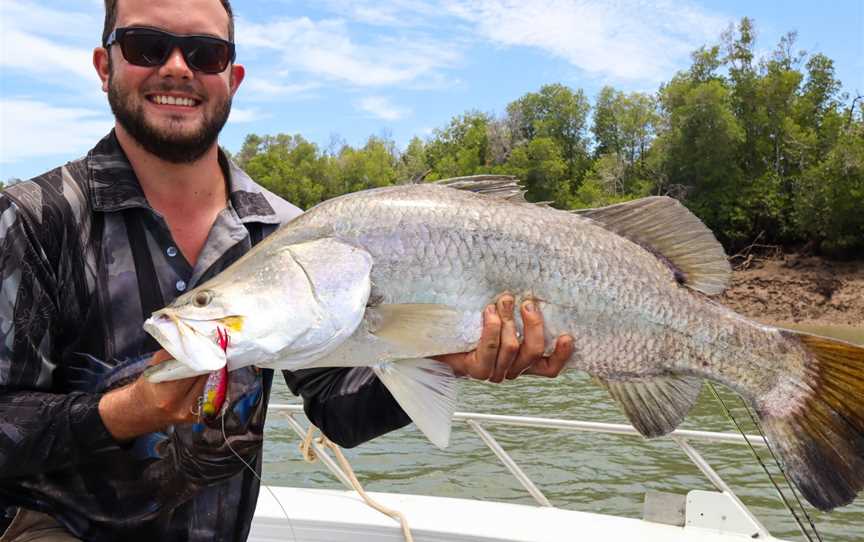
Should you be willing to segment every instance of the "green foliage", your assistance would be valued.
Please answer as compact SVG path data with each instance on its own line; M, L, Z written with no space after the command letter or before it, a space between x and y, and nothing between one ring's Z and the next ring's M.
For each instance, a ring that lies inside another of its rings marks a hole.
M530 201L553 201L559 204L566 203L569 193L569 184L567 178L567 166L562 150L556 141L550 137L539 137L520 145L514 149L504 169L511 174L518 176L524 183L528 191L527 196Z
M428 165L426 148L422 140L415 136L410 142L404 153L399 157L396 168L396 177L399 181L418 180L424 177L430 170Z
M434 180L486 172L491 165L488 129L491 119L490 115L474 111L452 119L449 125L443 129L436 129L433 137L426 146L426 159L432 170L427 179Z
M507 121L515 147L540 138L547 138L553 141L559 148L567 166L568 177L572 179L585 169L587 155L587 118L591 107L581 88L575 91L561 84L544 85L537 93L529 93L507 105Z
M841 92L831 58L796 50L796 33L785 34L772 52L759 58L754 21L745 18L722 34L718 44L707 44L692 53L692 66L670 78L656 94L626 93L605 86L597 96L593 111L582 90L549 83L510 102L502 116L472 110L456 116L425 140L414 137L402 152L390 139L370 137L361 148L333 142L326 153L299 135L249 136L235 158L255 179L303 208L347 192L397 183L488 173L519 175L531 201L552 201L559 207L596 207L659 193L679 198L712 228L730 252L760 236L762 242L790 245L807 243L828 250L863 251L864 241L864 116Z
M625 94L605 86L598 96L594 111L592 132L595 138L594 161L583 182L593 181L593 187L603 187L610 201L616 201L627 194L633 197L644 192L646 185L653 184L648 180L656 177L650 158L650 150L655 137L660 118L654 97L643 93Z
M861 249L864 236L864 164L864 119L851 123L843 132L837 143L822 161L808 169L802 177L795 204L795 217L800 230L807 232L810 240L825 245L826 250L850 251Z
M252 177L268 189L303 208L308 208L322 200L329 188L321 179L327 178L327 161L321 157L316 145L307 141L300 135L280 134L276 136L265 136L249 135L237 156L238 163Z
M630 170L618 155L606 153L597 158L574 193L567 201L567 207L575 209L580 208L592 208L605 206L649 195L653 183L643 179L627 179Z
M395 155L395 145L391 142L380 138L370 137L364 147L356 150L345 145L336 157L334 174L337 184L337 189L328 194L330 197L354 191L391 185L395 183L397 159Z
M691 69L675 76L659 93L663 127L651 149L651 163L657 165L657 192L678 194L719 236L730 251L760 235L764 241L780 244L794 244L825 239L839 240L840 231L847 231L849 217L833 211L838 200L830 204L828 194L819 195L814 186L838 188L836 181L827 177L836 173L825 161L833 155L837 162L843 122L838 95L840 84L834 77L833 62L823 55L812 55L805 65L806 71L801 69L806 53L795 51L795 33L786 34L768 58L758 61L755 52L755 30L751 20L745 19L722 35L722 47L702 48L694 54ZM831 227L803 217L816 209L845 225ZM853 194L846 184L839 190L848 197ZM859 235L858 246L864 246L864 241ZM724 67L727 75L719 75Z

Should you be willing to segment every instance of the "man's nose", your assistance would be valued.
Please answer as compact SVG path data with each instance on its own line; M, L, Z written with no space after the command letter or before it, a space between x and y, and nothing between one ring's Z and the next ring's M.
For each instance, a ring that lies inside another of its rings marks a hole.
M182 52L179 47L175 47L171 52L166 60L159 70L160 77L172 77L184 79L190 79L194 77L193 71L187 64Z

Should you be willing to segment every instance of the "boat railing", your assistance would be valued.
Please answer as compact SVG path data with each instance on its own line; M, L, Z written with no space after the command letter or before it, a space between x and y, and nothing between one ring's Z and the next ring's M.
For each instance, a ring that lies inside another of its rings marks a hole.
M547 418L460 412L455 412L453 422L463 422L474 431L540 506L553 506L542 492L489 432L483 425L514 426L641 437L640 433L630 425ZM692 446L691 442L707 442L745 445L749 444L757 448L768 447L762 436L690 430L675 430L661 439L671 440L681 449L691 462L702 472L718 491L728 496L742 515L746 516L759 531L761 536L770 536L770 533L698 451ZM296 420L295 415L304 415L302 405L270 404L269 411L288 413L288 423L301 439L305 437L307 430ZM351 483L324 447L313 440L312 444L317 455L328 469L349 489L354 489Z

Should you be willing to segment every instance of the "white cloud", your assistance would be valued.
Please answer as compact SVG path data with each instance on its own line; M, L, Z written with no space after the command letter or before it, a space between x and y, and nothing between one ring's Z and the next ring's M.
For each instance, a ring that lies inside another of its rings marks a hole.
M360 109L376 117L384 120L393 121L401 119L412 113L407 109L398 107L390 102L387 98L379 96L369 96L359 101L358 106Z
M238 41L248 47L281 52L281 65L289 76L294 70L332 81L341 81L357 86L379 86L414 83L427 77L432 78L438 70L450 66L461 57L456 47L445 41L434 41L417 36L373 37L368 43L358 43L352 36L347 24L341 20L314 21L306 17L291 19L283 19L261 24L239 19L237 23Z
M602 2L595 0L535 0L528 2L517 0L445 0L446 9L454 15L474 24L478 35L499 45L533 47L554 55L585 71L600 77L616 80L639 80L660 81L666 79L677 69L685 65L690 52L707 41L714 40L728 23L726 19L708 14L683 2L671 3L667 1L649 2L636 0L612 2Z
M257 121L269 117L269 115L256 108L244 108L232 107L231 110L228 122L231 123L245 123Z
M80 108L64 108L37 101L24 99L0 99L0 161L8 163L39 156L64 155L73 155L86 152L93 144L107 133L113 125L113 120L110 115L102 111Z
M244 81L241 87L242 96L246 99L262 99L303 95L310 91L320 87L320 84L315 82L293 83L283 83L275 82L257 77L255 78L247 77Z
M325 0L324 2L332 11L352 20L366 24L393 27L400 27L425 26L442 14L440 7L436 3L422 0L395 0L383 1L357 0Z
M91 59L92 51L57 43L16 30L6 30L0 37L0 67L7 69L13 69L49 78L58 84L69 84L68 75L72 74L79 78L75 81L79 84L82 79L87 81L98 82L98 77L92 65Z
M0 5L0 18L4 31L15 30L44 35L50 35L61 37L65 40L76 39L92 42L92 46L98 46L101 39L102 23L102 2L94 9L89 9L90 13L83 13L71 11L62 11L50 8L35 2L15 0L4 0Z
M416 37L420 28L428 37L423 41L433 47L445 47L457 54L472 45L491 43L500 47L530 47L561 59L592 76L616 82L641 81L655 83L666 79L689 63L689 53L704 43L716 40L729 21L686 1L654 0L358 0L326 0L325 4L335 13L356 23L389 27L395 35Z

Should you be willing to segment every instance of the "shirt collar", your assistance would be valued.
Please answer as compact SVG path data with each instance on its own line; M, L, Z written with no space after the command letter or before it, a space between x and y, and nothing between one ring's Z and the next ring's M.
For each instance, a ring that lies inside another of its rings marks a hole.
M89 189L95 211L114 212L136 207L151 208L145 197L135 173L116 137L113 129L88 153L87 160L89 171ZM264 189L256 183L231 160L220 147L218 154L220 165L228 180L230 204L242 222L255 222L277 224L281 221L263 193Z

